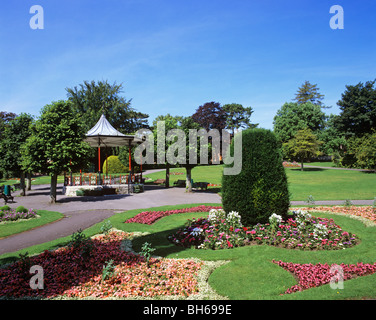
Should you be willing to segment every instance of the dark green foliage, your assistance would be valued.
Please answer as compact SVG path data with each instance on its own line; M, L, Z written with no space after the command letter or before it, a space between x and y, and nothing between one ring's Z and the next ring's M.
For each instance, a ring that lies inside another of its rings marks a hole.
M16 208L16 212L21 213L27 213L28 211L28 209L23 206L19 206Z
M144 185L142 184L135 184L133 187L133 192L136 193L140 193L144 192Z
M3 205L5 206L0 207L0 210L3 211L9 211L12 209L7 205Z
M364 84L360 82L356 85L350 85L346 86L346 90L342 95L341 99L337 103L341 111L336 120L335 124L339 131L343 133L347 137L355 136L359 137L366 133L372 133L372 131L375 127L376 119L376 88L375 86L376 80L372 81L369 81Z
M223 175L222 182L222 201L223 207L226 212L237 211L241 216L243 225L249 226L259 223L267 223L270 215L274 213L284 216L287 214L289 207L289 195L287 183L287 178L282 164L282 160L276 137L270 130L261 129L242 130L242 169L239 175ZM231 152L233 152L234 146L232 142L231 147Z

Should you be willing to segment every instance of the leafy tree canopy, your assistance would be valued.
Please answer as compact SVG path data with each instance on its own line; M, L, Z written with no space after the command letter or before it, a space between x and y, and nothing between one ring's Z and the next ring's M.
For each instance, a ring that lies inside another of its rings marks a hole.
M322 111L320 106L309 102L300 104L296 103L286 103L278 110L273 122L274 127L274 131L278 137L281 142L285 143L295 136L298 130L306 129L307 127L315 133L324 128L327 116Z
M319 93L319 89L316 84L312 84L308 81L306 81L301 85L303 86L299 87L297 92L293 101L295 101L299 104L303 104L309 102L316 105L323 106L322 101L324 99L324 95L323 95Z
M341 111L338 118L337 117L336 125L339 131L344 133L346 137L357 136L361 136L366 133L371 133L376 126L376 91L375 84L376 80L372 81L369 81L364 84L360 82L356 85L352 85L346 86L346 89L341 98L337 103Z
M306 129L299 130L295 136L289 141L285 144L290 153L292 157L295 157L299 159L301 163L301 169L303 172L303 162L306 160L321 154L320 150L320 145L322 142L317 140L317 137L312 132L309 128L304 128Z
M20 151L22 144L26 142L31 133L31 126L33 122L33 118L30 114L22 113L20 115L7 121L7 124L4 128L2 134L2 138L0 141L0 167L3 172L4 176L14 177L20 175L22 171L21 165L22 159Z
M226 128L226 117L225 112L221 106L219 102L208 102L203 105L199 106L195 113L192 116L193 121L199 124L203 128L208 131L212 129L216 129L220 131Z
M234 134L235 130L242 128L254 128L258 126L250 123L250 118L253 112L252 107L243 107L241 104L233 103L231 104L227 104L223 106L223 111L225 112L226 120L226 127Z
M91 149L89 145L83 141L85 132L82 125L83 121L79 115L73 111L72 102L60 100L45 106L42 110L40 118L36 121L33 127L32 134L26 141L21 150L23 160L21 165L25 171L32 171L46 173L51 175L51 202L56 202L56 191L57 175L64 171L83 169L88 165L88 155Z
M85 81L77 87L71 88L66 88L67 92L68 100L72 102L74 111L81 115L85 115L84 128L86 132L96 124L103 112L107 119L116 129L125 134L133 133L139 129L147 126L147 121L148 115L137 111L131 107L131 100L127 100L120 95L123 90L122 84L119 85L115 83L111 85L107 81L91 82Z

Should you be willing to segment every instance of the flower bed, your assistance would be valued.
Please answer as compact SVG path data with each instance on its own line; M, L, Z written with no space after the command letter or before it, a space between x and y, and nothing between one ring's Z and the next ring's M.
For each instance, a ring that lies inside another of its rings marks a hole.
M293 211L295 217L289 219L285 222L280 217L276 220L272 220L272 214L269 224L259 224L255 226L247 232L249 240L257 242L259 244L267 244L292 249L303 249L332 250L343 249L355 245L358 240L355 234L350 234L334 223L333 219L327 219L312 216L305 211Z
M182 175L185 173L183 172L179 172L173 171L169 173L171 174L169 175Z
M318 218L312 216L304 211L298 211L294 212L294 217L285 222L280 215L272 214L269 219L270 223L262 224L258 224L252 227L245 227L241 225L239 213L232 212L227 215L222 209L210 210L208 218L203 218L188 220L187 226L183 229L179 229L176 233L168 236L169 241L179 246L188 247L194 246L197 248L214 249L231 248L251 244L264 244L282 247L290 249L323 250L331 250L344 249L355 245L358 241L356 235L343 231L340 226L336 225L332 219Z
M290 162L284 161L283 164L284 167L300 167L300 166L297 162L293 161L295 162Z
M31 209L26 212L18 212L15 210L10 209L10 210L0 212L0 224L1 222L10 221L16 221L22 219L27 219L36 218L37 216L36 212L35 211Z
M51 251L46 251L37 256L19 260L6 268L0 269L0 296L13 297L35 296L49 298L60 296L75 297L81 298L91 296L103 298L112 296L117 297L170 295L185 296L198 292L197 286L196 275L202 264L191 260L160 259L150 258L150 269L146 264L144 257L133 253L120 250L121 242L131 235L124 232L112 232L108 234L95 237L90 243L90 250L85 250L84 241L76 241L77 244ZM29 272L31 265L38 265L43 268L44 280L44 289L32 290L28 284L32 275ZM114 266L113 275L106 280L102 279L104 265L112 260Z
M222 208L221 207L215 206L206 206L202 205L196 207L180 209L175 210L159 211L148 211L142 212L131 218L125 221L124 223L135 223L146 224L150 225L157 221L160 218L174 214L186 213L191 212L208 212L212 209Z
M273 262L277 264L284 269L294 274L294 275L298 280L298 285L295 285L286 290L285 294L289 294L295 292L300 291L330 283L332 281L334 282L335 278L339 278L344 281L350 279L360 276L370 275L376 272L376 264L367 264L361 263L345 265L345 264L336 265L320 264L312 265L314 264L298 264L273 260ZM342 271L340 276L338 269Z
M245 239L245 232L248 228L243 228L240 222L240 217L237 212L232 212L226 215L223 209L211 209L207 218L203 218L188 220L186 227L177 231L176 233L168 236L168 240L176 245L186 247L194 246L198 248L213 249L218 249L231 248L244 245Z
M341 213L348 214L361 217L372 221L376 222L376 213L375 209L371 206L348 206L350 207L342 206L336 206L330 207L316 206L318 207L305 208L301 208L302 210L317 211L321 211L337 213Z

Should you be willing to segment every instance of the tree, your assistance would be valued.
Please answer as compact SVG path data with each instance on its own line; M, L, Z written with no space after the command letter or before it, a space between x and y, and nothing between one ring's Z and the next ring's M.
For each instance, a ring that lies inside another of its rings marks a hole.
M199 137L197 137L197 147L192 147L188 142L187 137L189 137L189 129L199 130L200 126L190 117L172 116L168 114L165 116L158 116L153 123L154 148L158 163L163 162L166 166L166 187L169 187L169 173L170 165L178 164L186 169L186 188L187 192L192 192L191 175L192 170L198 163L189 163L188 158L189 158L190 148L194 148L194 152L199 159L200 155L200 144L201 142ZM184 135L184 141L181 140L179 136L175 135L173 131L175 129L180 129ZM173 147L180 145L184 151L182 155ZM174 158L175 163L171 163L168 158ZM158 125L159 120L163 122L163 126ZM172 132L171 137L168 137L168 132ZM159 140L160 145L157 144ZM163 140L163 144L160 142Z
M376 126L376 88L374 87L376 80L372 81L369 81L364 84L360 82L356 86L350 85L346 86L346 89L341 98L337 103L341 111L335 125L341 133L342 132L347 138L353 136L359 137L366 133L371 133Z
M368 133L363 135L359 137L354 136L349 138L347 142L347 151L341 161L341 165L348 167L352 167L376 170L376 130L373 130L372 133Z
M346 146L347 142L343 133L338 130L336 126L336 122L339 115L330 114L326 122L323 130L317 132L316 135L318 139L324 143L321 146L320 150L323 154L328 155L334 156L336 158L345 151Z
M131 107L131 100L127 100L120 95L123 89L122 84L119 85L115 83L111 85L106 81L92 82L84 81L84 83L79 85L79 87L70 88L66 88L68 100L72 102L74 111L81 115L85 114L84 123L84 127L85 133L94 126L99 119L102 113L104 113L107 119L116 129L125 134L133 133L143 127L147 126L147 121L148 115L137 111Z
M306 81L301 85L303 86L299 87L297 92L293 101L295 101L299 104L303 104L309 102L313 104L320 105L318 106L323 107L323 105L321 101L324 99L324 95L323 95L319 93L319 89L316 84L312 84L308 81Z
M9 124L11 120L15 119L18 116L14 113L5 111L1 111L0 114L0 139L2 139L3 133L5 129Z
M72 104L68 101L61 100L45 106L42 110L40 118L36 121L32 131L32 135L27 139L21 150L22 158L23 156L22 166L25 171L33 171L46 173L51 176L51 186L50 191L51 203L56 203L56 195L57 179L59 174L64 171L72 171L85 168L88 164L88 155L90 151L90 147L87 143L83 141L85 133L80 115L74 112Z
M226 127L226 116L224 111L219 102L208 102L201 106L200 106L192 116L192 120L197 123L203 128L208 131L212 129L216 129L220 131Z
M317 140L316 136L312 132L309 128L302 129L304 130L299 130L293 139L286 143L287 148L292 156L296 157L300 160L301 164L301 171L304 171L303 165L304 161L312 157L320 155L321 153L319 149L322 142Z
M232 132L232 136L233 134L234 136L235 130L242 128L256 127L258 125L252 125L250 122L250 118L253 112L252 108L250 107L245 108L240 104L233 103L231 104L227 104L222 107L225 114L226 120L226 128Z
M223 207L226 212L237 211L241 216L242 224L246 226L251 226L260 223L267 223L270 215L274 213L279 214L285 217L289 208L289 194L286 174L282 163L282 159L278 141L274 133L269 130L256 128L243 131L237 134L242 136L242 169L240 173L236 175L222 175L222 201ZM234 141L238 135L235 135L230 148L232 154L234 151Z
M33 122L33 116L23 113L8 122L2 133L2 138L0 141L0 167L3 172L3 175L9 177L19 177L23 196L25 193L25 174L22 168L22 158L20 149L30 135L30 128Z
M279 139L283 143L287 142L296 135L297 131L307 128L307 127L313 131L313 133L317 133L324 128L326 119L327 117L324 112L321 111L321 107L310 102L300 104L296 103L286 103L278 110L273 122L274 127L274 131Z
M153 122L153 133L155 141L155 151L157 158L163 158L166 153L168 148L172 143L172 142L165 143L165 148L158 148L157 140L162 138L165 139L165 133L170 130L175 129L179 127L179 123L183 118L179 116L173 116L168 114L164 116L162 115L157 116ZM170 164L167 160L165 163L166 167L165 186L167 188L169 188L170 166ZM161 130L162 128L157 125L160 120L164 122L164 130L162 133Z

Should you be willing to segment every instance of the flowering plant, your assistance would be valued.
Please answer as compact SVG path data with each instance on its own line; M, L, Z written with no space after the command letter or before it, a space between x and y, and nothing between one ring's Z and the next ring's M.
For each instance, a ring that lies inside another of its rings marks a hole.
M273 263L275 263L284 269L294 274L299 279L299 284L293 286L286 290L285 294L289 294L295 292L300 291L314 287L317 287L331 282L335 276L333 269L339 269L337 267L341 267L343 280L351 279L360 276L369 275L376 272L376 264L366 264L362 263L352 264L328 265L327 263L323 264L319 263L315 265L311 264L298 264L273 260Z
M36 218L37 216L36 212L32 209L31 209L26 212L18 212L15 210L10 209L10 210L0 212L0 222L9 221L16 221L20 219L27 219Z
M79 298L90 297L104 298L111 297L153 297L163 295L185 296L197 293L198 289L197 282L197 274L203 263L185 259L159 259L151 257L149 266L141 255L124 251L120 249L123 240L129 238L131 234L119 231L93 237L93 252L87 260L81 258L80 247L69 246L60 248L54 251L45 251L39 255L28 258L27 264L42 266L44 274L44 290L34 290L30 288L29 281L31 275L28 268L24 268L25 259L16 262L6 267L0 269L0 297L38 297L53 298L58 296Z
M152 224L163 217L168 216L174 214L186 213L191 212L207 212L211 210L212 209L218 209L222 207L218 206L211 206L199 205L201 206L173 210L159 211L146 211L142 212L131 218L125 221L124 223L138 223L151 225Z
M245 229L240 222L240 215L236 212L233 211L226 215L223 209L213 209L209 211L208 218L202 218L190 220L185 228L179 230L174 234L168 236L168 240L173 243L180 246L189 247L194 246L201 249L211 249L232 248L238 246L244 245L246 227Z
M269 217L273 224L256 224L250 231L246 233L250 242L255 242L259 244L265 244L279 246L294 249L322 249L331 250L342 249L355 245L358 241L355 235L342 230L340 226L336 225L332 219L319 218L311 215L304 211L293 211L295 218L289 218L286 222L274 216ZM281 222L276 223L277 220Z

